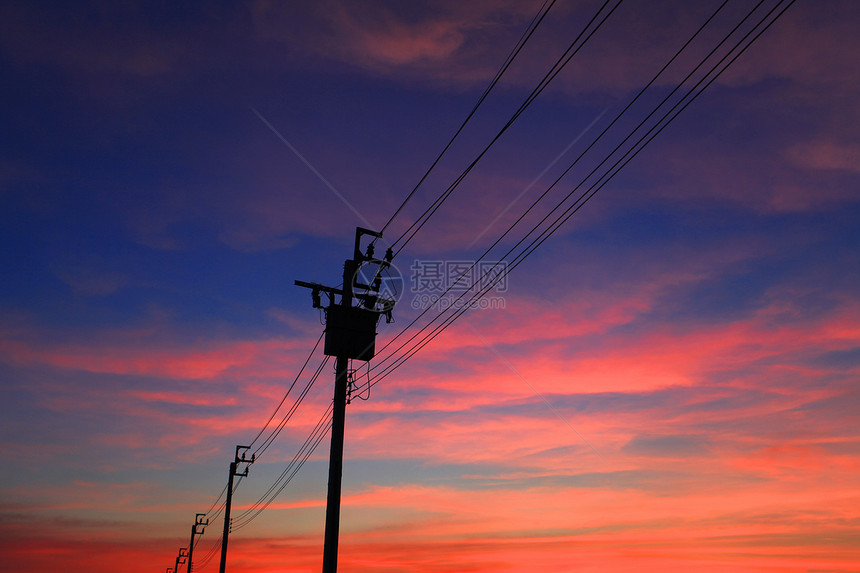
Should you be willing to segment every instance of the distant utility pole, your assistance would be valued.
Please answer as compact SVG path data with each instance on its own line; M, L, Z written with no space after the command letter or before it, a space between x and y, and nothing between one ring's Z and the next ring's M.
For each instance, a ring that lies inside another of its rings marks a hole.
M339 531L345 416L349 374L349 359L369 361L375 354L376 325L382 313L390 323L394 301L380 296L381 273L390 266L393 254L389 248L383 260L373 258L374 246L371 240L365 253L361 251L361 237L367 235L381 239L381 233L358 227L356 231L354 257L344 262L342 289L299 281L295 285L312 289L313 307L325 309L326 321L324 354L336 357L336 368L327 499L323 566L322 573L336 573ZM366 284L359 282L364 265L375 266L372 277ZM320 298L323 291L327 295L329 304L324 308ZM335 304L335 295L341 295L340 304ZM360 300L360 306L353 306L353 298Z
M174 572L178 572L179 565L185 563L184 559L187 557L186 548L180 548L173 570Z
M234 476L240 477L244 477L248 476L249 466L256 460L253 454L250 460L245 458L245 453L251 447L237 445L234 462L230 462L228 484L226 494L225 509L219 573L225 573L228 538L230 531L230 517ZM238 472L238 468L240 464L246 464L243 472ZM242 454L240 458L240 450Z
M195 522L192 526L191 531L191 536L188 549L187 560L187 566L186 573L191 573L192 569L192 558L195 541L195 536L204 534L205 526L209 524L209 520L207 518L204 522L205 513L196 513Z

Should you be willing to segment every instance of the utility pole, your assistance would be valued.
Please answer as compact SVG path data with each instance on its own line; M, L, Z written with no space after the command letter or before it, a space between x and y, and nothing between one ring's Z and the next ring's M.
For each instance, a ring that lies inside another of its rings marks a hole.
M209 524L209 520L207 518L204 522L205 513L196 513L195 522L192 526L191 531L191 536L188 549L187 560L187 566L186 573L191 573L192 569L192 558L195 541L195 536L204 534L205 526Z
M234 476L241 477L246 477L248 474L249 466L256 460L253 454L250 460L245 458L245 453L251 447L237 445L234 462L230 462L228 484L226 494L225 509L219 573L225 573L228 538L231 526L230 517L232 499L233 481ZM247 464L242 472L238 472L238 466L241 464ZM241 459L238 454L242 451Z
M184 559L187 557L186 548L180 548L179 553L176 559L174 568L173 569L174 572L178 572L179 565L185 563Z
M380 296L381 272L390 266L393 254L389 248L383 260L375 259L373 241L369 243L364 254L361 250L361 237L365 235L381 238L381 233L358 227L356 231L354 257L344 262L342 290L314 283L295 281L295 285L311 289L314 308L325 308L326 324L324 354L336 357L336 367L327 498L323 566L322 573L336 573L337 569L345 416L349 374L349 361L353 359L368 361L374 356L375 348L376 325L381 314L390 322L394 301ZM358 281L362 265L376 265L376 270L368 285ZM321 296L323 292L327 294L329 305L322 307ZM335 304L335 295L340 295L340 304ZM353 306L353 299L359 300L361 306Z

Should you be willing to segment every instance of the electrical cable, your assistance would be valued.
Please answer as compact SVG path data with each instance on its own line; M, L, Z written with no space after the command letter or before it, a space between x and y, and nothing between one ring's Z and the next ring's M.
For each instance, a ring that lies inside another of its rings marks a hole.
M300 377L319 345L324 335L324 331L320 336L300 370L277 407L258 434L251 443L252 444L258 440L282 406ZM254 454L258 457L265 451L280 432L297 406L296 404L266 439L261 447ZM213 511L225 494L227 489L226 483L225 486L205 514L211 520L215 520L221 513L224 509L225 504L221 503L217 511ZM234 493L241 482L241 476L234 486ZM306 395L309 388L307 385L300 398L302 398ZM316 379L322 366L320 366L311 381Z
M654 132L654 127L645 137L649 137L640 147L623 159L623 163L608 177L604 179L600 185L593 186L588 195L577 205L572 207L541 237L532 242L530 250L524 253L520 259L505 269L505 275L515 268L521 261L539 246L592 197L623 167L663 129L668 125L668 121ZM375 377L374 384L384 378L438 335L471 306L467 303L456 313L410 349L405 356L392 367L391 366ZM744 52L768 28L796 1L792 0L778 15L760 30L753 39L736 54L726 66L710 79L706 85L680 108L674 114L669 120L670 122L697 97ZM782 2L781 0L755 27L762 25L767 17L771 15ZM492 283L481 293L472 299L480 298L493 287ZM733 51L739 47L740 43L731 50ZM752 32L751 30L744 39L748 37ZM717 65L726 59L724 58Z
M271 415L262 428L249 445L251 448L261 436L272 421L282 406L300 377L321 342L324 335L324 331L318 339L298 373L276 408Z
M725 0L706 21L650 80L612 121L571 164L526 210L492 245L485 250L483 254L450 285L442 294L440 298L455 288L463 277L468 273L500 243L550 191L572 167L578 163L594 146L621 118L645 92L668 68L702 31L717 15L729 0ZM433 307L428 307L414 319L402 330L385 344L376 354L380 354ZM382 365L389 357L385 357L375 362L374 369Z
M505 275L511 271L549 237L557 231L559 227L577 211L613 177L658 134L682 111L716 79L733 61L739 57L764 30L760 31L753 40L748 43L727 65L708 81L708 82L699 92L694 92L708 76L731 55L731 53L756 29L754 28L725 56L711 68L708 73L693 86L682 99L678 102L662 117L658 123L654 126L634 144L634 147L627 151L610 169L607 173L602 176L598 180L586 193L585 199L576 203L567 210L553 222L549 228L544 230L538 237L528 245L524 251L519 254L512 265L505 270ZM407 359L413 355L436 337L455 320L465 312L470 306L468 303L460 308L456 313L447 319L411 348L407 352L404 356L395 361L393 365L385 369L375 377L370 386L374 385L394 371ZM282 475L276 482L275 487L283 479L299 460L302 452L306 451L308 456L325 435L316 433L321 427L322 419L321 421L306 441L302 448ZM301 466L308 457L304 457L287 480L283 482L278 490L260 507L258 506L255 513L247 518L247 521L240 522L236 521L236 527L243 527L264 510L289 482ZM723 42L720 43L694 70L679 85L670 95L665 98L649 116L626 137L622 144L628 140L643 124L648 119L656 112L679 87L684 84L689 77L710 57ZM504 275L499 275L494 282L489 283L482 291L473 296L473 300L484 295L494 286L497 281L502 279ZM613 153L619 149L620 143L613 151L598 167L604 163L611 157ZM743 21L726 37L730 37L740 26ZM538 227L534 227L525 237L526 239ZM264 496L272 494L274 488L270 488ZM311 450L306 449L311 443L315 444ZM685 102L683 100L692 94L692 98ZM779 5L778 3L767 16L769 16ZM586 178L586 180L594 173L594 169ZM765 28L769 27L775 20L774 19ZM676 108L683 103L683 106L679 109ZM665 65L660 73L667 68ZM522 239L515 247L522 243ZM250 514L246 512L243 517ZM669 63L675 59L675 55ZM402 345L398 350L403 349ZM541 222L545 222L546 217ZM569 198L570 194L564 199ZM328 429L324 430L327 434ZM757 26L762 25L760 22ZM689 40L685 46L689 44ZM556 210L554 209L550 214Z
M579 50L624 0L619 0L575 50L573 48L599 16L611 0L606 0L602 6L559 59L544 77L541 83L499 133L457 181L462 180L492 145L522 113L530 104L557 75ZM548 7L546 0L537 14L532 21L515 47L458 130L413 190L395 212L386 224L385 229L402 209L444 154L471 118L530 38L554 4L556 0L552 0ZM319 372L319 368L317 373L301 395L294 408L290 410L282 421L257 450L260 454L264 452L280 432L300 401L306 394ZM417 233L429 217L433 215L453 190L455 184L442 199L435 202L425 218L414 231L410 237L398 251ZM260 438L283 404L310 358L309 357L299 374L275 411L255 438L252 444ZM319 339L314 348L319 344Z
M223 497L225 494L227 490L227 484L225 484L224 487L219 495L212 504L209 508L204 514L208 517L209 515Z
M742 43L752 34L783 4L784 0L780 0L725 56L717 62L699 82L678 102L629 150L600 179L563 213L519 254L513 263L504 269L504 274L497 277L480 292L464 305L460 305L455 313L418 342L393 364L386 368L374 378L373 385L391 373L438 335L469 308L472 302L484 296L496 283L507 275L548 238L553 234L589 200L693 101L709 86L777 20L796 0L791 0L771 21L764 25L746 45L741 47ZM697 87L740 47L740 49L727 64L717 71L698 92L693 92ZM444 311L421 330L418 334L443 315ZM692 97L684 101L692 93Z
M398 215L424 182L451 146L495 86L531 37L557 0L545 0L538 12L526 28L498 71L454 134L417 183L380 230L382 234Z
M332 419L333 405L329 403L329 406L323 414L308 437L280 475L264 494L246 510L237 516L234 521L234 529L238 530L246 526L265 510L292 480L328 433L331 427Z
M257 458L261 457L279 435L289 421L304 399L323 370L325 366L330 360L331 356L326 356L321 362L314 374L310 379L292 406L287 412L277 426L258 449L253 453ZM320 340L323 338L321 334Z
M213 541L206 553L201 559L197 560L192 565L195 570L204 569L209 563L216 554L218 554L221 544L222 539L218 538Z
M589 33L588 30L611 0L605 0L604 3L561 56L557 60L517 110L496 135L446 190L439 195L429 207L392 243L392 247L396 246L408 235L406 239L393 254L398 254L412 239L441 206L489 150L565 67L587 42L625 0L619 0ZM588 35L579 43L587 31Z
M368 389L392 373L447 328L553 235L716 80L794 4L796 0L778 0L776 4L762 17L689 89L570 204L517 253L510 263L488 281L484 281L494 270L495 266L482 275L478 291L471 294L469 299L408 349L402 350L456 305L449 306L371 368L368 373L382 369L369 380ZM331 429L331 403L307 438L279 477L257 501L233 520L233 529L245 527L264 511L292 480ZM601 169L674 95L741 27L766 0L761 0L630 133L503 256L511 255ZM717 10L634 98L609 125L546 190L484 253L473 266L489 254L499 243L560 181L657 79L728 2L725 0ZM330 359L326 357L320 364L291 408L256 450L257 454L263 454L284 428ZM410 234L397 253L409 242L448 197L456 186L486 151L489 145L456 182L445 192L395 241L395 245ZM296 384L322 339L323 333L280 403L252 442L256 443L272 422ZM553 0L537 21L515 49L493 81L496 82L553 5ZM198 568L204 568L215 554L220 543L218 538L199 562ZM432 307L428 307L380 350L386 349ZM573 56L575 51L535 94L535 98ZM584 41L589 39L623 0L619 1ZM491 83L462 126L466 123L495 83ZM227 485L206 513L208 517L226 492ZM523 106L490 144L494 143L523 110ZM413 194L414 189L386 224L390 224ZM462 300L473 288L469 287L453 303ZM597 16L595 16L573 43L580 38ZM222 503L211 519L220 514L224 507ZM233 488L234 493L242 480L241 476ZM607 0L597 14L608 4Z
M328 356L321 364L317 371L315 376L313 380L308 384L308 389L312 383L323 369L324 365L328 362ZM281 477L278 478L275 483L270 487L268 491L261 496L261 500L267 496L277 485L278 481L282 478L284 474L282 473ZM258 504L260 500L254 504L254 506ZM303 399L303 398L306 393L299 399ZM298 405L298 399L297 401L296 408Z

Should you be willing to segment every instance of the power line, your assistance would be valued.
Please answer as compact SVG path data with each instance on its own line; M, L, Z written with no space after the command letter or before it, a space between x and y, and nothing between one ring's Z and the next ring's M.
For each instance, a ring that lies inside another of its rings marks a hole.
M556 76L624 0L619 0L587 36L577 48L576 45L583 37L611 0L606 0L597 12L567 49L546 74L541 82L494 139L457 181L462 180L492 145ZM455 134L416 186L388 221L386 227L390 224L423 182L480 106L533 34L556 1L552 0L549 4L545 1L538 13L533 19L504 63ZM310 388L320 371L322 364L292 408L256 451L258 455L264 452L278 435ZM279 404L264 426L253 440L252 445L260 438L284 403L310 359L309 356L296 378ZM415 229L410 238L415 234L453 191L454 185L442 199L435 202L430 211L425 211L426 216L419 226ZM314 348L318 346L321 336Z
M460 305L455 313L409 349L402 356L395 358L394 364L386 367L374 378L374 384L389 374L433 339L465 312L473 302L482 297L527 257L572 216L651 141L714 81L772 25L796 0L791 0L776 16L756 33L754 37L741 47L744 42L782 5L784 0L780 0L721 59L644 135L591 186L574 204L569 207L518 255L513 264L506 267L503 272L488 286L474 295L464 304ZM379 369L384 362L392 358L419 335L451 309L456 307L452 304L395 350L376 364L373 369ZM593 170L586 178L517 243L505 256L509 255L576 191L594 172ZM760 2L720 43L719 48L764 2ZM701 89L695 91L715 70L719 70ZM741 49L721 69L717 69L739 48ZM699 68L704 62L714 54L716 47L695 69ZM414 321L394 337L395 339L413 325ZM469 291L465 291L453 303L459 302ZM618 146L601 163L605 163L618 148ZM642 122L625 140L625 141L642 126ZM494 269L489 269L482 278L486 277ZM662 106L668 99L664 99L658 107Z
M261 436L272 421L282 406L304 371L318 347L325 333L321 333L320 336L290 386L277 406L263 427L249 444L252 447Z
M314 452L331 428L332 405L330 404L308 437L287 465L281 474L263 495L245 511L234 519L234 529L238 530L246 526L264 511L285 488L292 480L307 460Z
M218 504L218 503L223 497L226 492L227 488L227 487L226 483L224 487L218 496L207 511L203 512L208 516Z
M318 347L323 337L324 333L322 333L285 394L272 414L258 433L251 443L255 443L265 431L283 405L286 399L289 395ZM268 448L291 416L298 404L296 404L265 440L260 448L254 452L258 456ZM206 516L211 520L217 519L220 515L224 508L224 502L218 505L220 501L226 493L227 489L226 483L218 496L205 513ZM234 487L234 492L242 481L241 477L236 483ZM317 372L311 380L311 385L322 367L321 365ZM309 388L307 386L301 397L303 398ZM217 511L212 511L217 507Z
M609 4L611 0L606 0L564 52L556 61L529 95L495 136L453 182L425 210L391 245L395 246L400 245L395 252L395 256L405 247L435 213L489 150L542 92L567 65L588 41L625 0L620 0L606 13L595 27L589 31L592 25L599 18L601 13Z
M494 269L487 270L481 278L491 277L474 293L471 288L460 295L456 303L471 293L466 302L455 308L453 304L437 315L408 339L374 365L371 371L377 371L369 385L374 385L392 373L448 327L477 301L484 296L556 232L610 181L719 77L791 7L796 0L779 0L715 63L641 135L624 150L626 145L722 47L767 0L761 0L677 85L659 104L655 107L566 195L520 238L503 257L513 254L537 231L536 236L516 253L511 263L499 273L490 276ZM277 479L262 496L236 518L235 528L239 529L248 525L267 508L292 480L327 434L331 426L331 406L330 404L307 438ZM607 127L481 256L479 260L487 256L572 169L654 83L726 5L725 0L710 17L637 94ZM305 397L327 362L328 358L322 361L292 406L255 451L261 455L276 439ZM322 334L281 401L252 442L256 443L269 427L295 387L322 339ZM422 216L416 228L410 227L395 243L399 242L412 232L397 252L401 251L452 192L450 187ZM380 350L385 350L433 307L428 307ZM199 562L199 568L205 567L217 552L218 540ZM588 36L586 41L623 1L619 1ZM212 512L227 490L226 486L208 511ZM595 176L595 180L571 202L567 203ZM443 321L416 341L419 336L443 317ZM411 196L411 193L389 221L394 219ZM551 81L576 52L573 53L548 81ZM543 19L551 3L532 29ZM600 172L603 166L611 162L610 166ZM222 503L215 516L224 509ZM241 478L232 490L238 488ZM545 225L555 213L555 218ZM619 158L614 156L623 150ZM445 316L453 308L452 314Z
M210 546L203 558L196 561L193 567L194 570L199 570L205 568L210 562L215 555L217 555L220 548L221 542L221 538L216 538Z
M286 413L278 425L258 448L255 452L256 457L261 456L272 444L292 417L307 395L327 363L329 363L330 357L326 356L321 362L313 375L303 389L292 406Z
M328 361L328 356L322 362L291 408L256 450L255 455L259 456L270 446L297 409L308 392L324 366ZM321 342L324 332L318 339L290 386L274 411L251 443L257 442L271 423L297 383ZM218 518L225 508L225 502L220 502L227 491L228 485L225 485L219 495L204 514L212 521ZM216 554L221 541L217 539L208 553L198 561L204 565ZM240 476L233 486L233 494L237 490L244 477ZM200 537L198 537L196 544L200 542Z
M730 62L720 69L698 92L694 91L736 50L741 46L742 42L750 36L780 4L777 4L755 27L740 40L736 44L728 53L709 70L705 76L701 79L647 132L619 159L587 190L585 194L551 223L549 227L545 229L522 251L516 257L513 264L506 269L505 273L509 273L517 266L550 236L598 191L628 163L636 155L690 103L699 95L733 62L765 31L775 20L770 22L732 58ZM318 433L323 421L327 417L326 413L304 444L285 471L258 503L263 505L252 506L257 511L246 521L240 525L245 526L264 509L268 506L271 502L283 489L289 482L307 458L325 434ZM481 291L473 295L469 302L463 305L460 309L407 350L405 354L395 359L393 364L387 367L375 377L371 385L373 385L391 373L410 357L431 341L469 308L471 302L483 296L495 285L494 281ZM726 37L717 47L708 54L680 84L672 93L685 83L696 70L713 55L716 50L744 23L745 17ZM440 313L437 317L377 365L375 369L379 367L382 363L396 355L402 348L444 314ZM520 240L514 248L518 246L536 230L541 223L545 222L549 215L556 211L572 194L568 194L544 219ZM622 142L626 142L668 99L667 97L632 131ZM598 167L604 164L619 149L620 143L601 163ZM658 75L667 69L668 64L661 69ZM594 169L583 182L594 174ZM280 483L280 486L275 493L274 488ZM669 64L677 57L677 53L669 62ZM267 495L271 496L264 502L262 501ZM499 275L496 280L500 280L504 277ZM689 45L691 38L682 49ZM288 472L291 468L295 469L292 473ZM286 481L280 481L289 475ZM725 6L724 2L718 10ZM702 28L700 28L694 36L698 34ZM714 17L712 16L705 25ZM755 8L747 17L755 11ZM559 182L559 178L553 185ZM514 250L508 251L508 255ZM243 516L248 515L247 511ZM762 1L756 7L760 6ZM574 191L580 187L577 186ZM307 448L312 445L311 449ZM305 457L301 457L305 453Z
M509 55L490 83L454 135L400 206L385 225L387 227L407 203L450 147L483 102L507 70L543 20L556 1L545 0L541 8L532 20ZM330 409L323 417L296 456L281 476L255 505L263 504L253 515L243 522L241 526L246 525L272 502L275 496L282 491L328 431L328 426L322 431L323 421L330 413ZM278 425L255 451L259 456L267 449L278 435L308 392L327 360L324 360L292 407ZM281 401L251 444L255 444L272 422L300 377L312 356L309 356ZM262 501L284 478L294 465L295 469L272 496L264 502ZM310 355L312 355L322 338L321 334ZM237 517L238 520L249 514L250 510Z
M309 389L324 368L324 365L329 362L329 357L325 358L317 369L313 377L300 397L299 397L291 410L290 414L292 414L301 402ZM276 479L274 484L261 496L259 500L252 505L252 508L262 502L277 486L288 470L284 470L280 477ZM236 517L239 519L252 510L250 509ZM302 449L304 446L299 450L299 453L294 456L294 461L301 453ZM331 411L331 404L327 412L329 415ZM291 465L294 462L290 462ZM283 428L282 424L281 428Z
M464 273L439 296L444 296L458 285L463 276L471 272L480 260L484 259L534 208L550 191L573 166L577 164L612 127L630 110L633 105L645 92L667 69L724 7L728 0L725 0L697 31L685 43L636 95L612 121L551 185L521 214L518 219L505 230ZM384 345L379 351L382 352L429 311L433 307L427 307L408 325ZM391 357L390 355L374 363L374 369L378 368ZM502 259L508 255L510 252L503 256ZM403 347L402 344L397 350Z
M451 146L495 86L534 33L557 0L552 0L547 8L547 0L545 0L538 12L523 32L520 38L473 107L454 134L414 187L383 226L380 232L384 232L414 195Z
M422 340L407 351L407 355L403 357L398 358L394 366L393 367L389 366L377 377L380 378L385 377L402 364L407 359L419 350L428 343L443 330L448 326L468 309L471 303L481 297L492 288L493 285L489 285L483 292L476 293L470 300L466 302L466 304L461 305L461 310L448 319L439 326L436 327L429 335L425 336ZM558 228L563 223L572 216L573 213L569 213L570 209L573 209L573 207L576 207L574 211L578 211L578 209L585 203L583 202L577 206L575 204L559 217L554 223L554 229L551 225L550 229L544 231L541 236L530 244L529 247L533 247L528 252L524 251L517 257L521 257L517 260L516 260L512 266L506 267L506 273L508 273L516 267L522 259L529 255L538 246L551 234L555 232ZM396 353L399 350L404 346L413 340L419 334L427 328L434 322L443 315L447 312L447 308L446 311L441 313L435 318L427 325L414 335L403 345L396 350L392 354ZM610 179L605 179L599 188L592 187L589 191L593 191L590 196L587 196L585 200L586 201L592 197L596 192ZM780 5L778 3L756 26L760 25L764 20L768 16ZM633 155L629 156L621 167L622 167L636 154L641 150L641 146ZM530 235L534 228L524 238L519 241L521 242L516 244L519 245L524 239ZM378 368L382 362L391 357L390 356L376 364ZM465 293L459 297L455 302L455 303L462 299L462 297L467 293ZM751 44L751 41L750 43L741 51L745 51ZM654 133L649 140L645 142L647 144L656 134ZM668 123L663 125L660 129L660 132L665 127ZM716 79L716 75L708 84L708 85ZM717 66L725 59L725 57L719 62L718 62ZM688 105L693 100L690 100L684 106ZM740 53L731 61L733 62L740 54ZM613 168L618 165L621 160L618 161ZM763 30L755 37L757 38L764 30ZM643 138L648 136L648 133L639 141L641 142ZM448 308L455 308L453 304ZM677 116L677 112L672 118L673 119ZM612 176L619 171L617 170L612 175ZM539 238L539 241L536 245L535 243ZM710 70L713 71L716 67L716 66ZM513 249L507 253L509 254L512 252ZM743 38L745 39L749 34L749 33ZM720 73L725 70L725 68L719 72ZM701 92L700 92L694 97L697 97ZM738 43L733 50L737 48ZM498 281L499 280L504 277L499 277ZM773 20L768 26L773 23ZM679 110L678 112L679 114L681 110ZM789 6L786 6L786 10L787 8ZM781 11L780 15L783 13ZM665 118L667 116L664 116L664 120ZM652 132L653 130L655 128L652 128ZM567 215L565 218L565 213ZM756 39L754 38L753 42ZM701 79L700 81L699 83L701 83ZM675 107L677 107L677 103ZM564 217L562 221L562 217ZM651 133L651 131L648 132ZM621 158L624 159L624 157Z

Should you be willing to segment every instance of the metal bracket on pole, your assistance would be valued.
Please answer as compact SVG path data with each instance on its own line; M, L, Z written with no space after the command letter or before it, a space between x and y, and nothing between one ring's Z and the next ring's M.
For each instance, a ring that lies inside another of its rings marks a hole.
M228 482L226 494L224 517L224 524L222 536L221 557L220 562L219 573L225 573L228 541L231 521L230 516L232 500L233 480L234 477L244 477L248 476L249 467L255 460L255 453L250 459L246 459L246 451L250 449L250 446L243 446L237 445L234 461L230 463ZM242 472L237 471L240 464L247 464ZM240 456L240 450L242 453L241 458Z
M192 569L192 565L193 551L195 543L195 536L202 535L204 532L205 528L209 523L208 518L204 520L206 513L197 513L195 517L195 521L191 529L191 536L188 549L186 573L191 573Z

